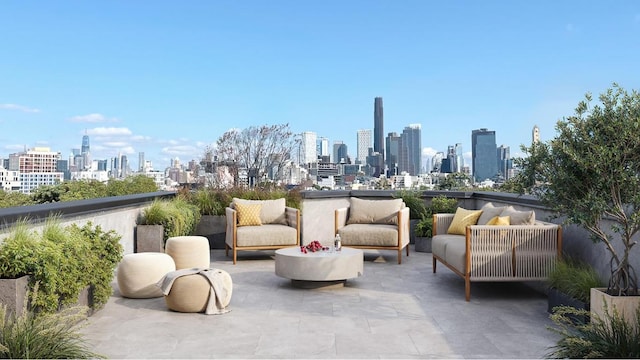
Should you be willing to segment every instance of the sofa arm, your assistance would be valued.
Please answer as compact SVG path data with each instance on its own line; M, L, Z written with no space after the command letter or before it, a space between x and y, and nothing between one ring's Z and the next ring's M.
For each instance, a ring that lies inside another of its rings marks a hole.
M299 224L299 213L300 213L299 209L290 207L286 207L285 210L285 216L288 226L295 228L298 228Z
M433 215L433 219L432 236L446 234L453 220L455 214L445 213L439 213Z
M558 257L561 245L561 230L559 225L553 224L538 224L534 225L518 225L502 226L474 225L467 228L467 240L468 258L471 265L470 272L471 278L478 280L483 279L510 279L514 277L524 280L537 280L546 278ZM490 263L487 259L491 259Z
M234 248L234 236L236 228L237 220L237 211L227 206L225 210L226 220L226 228L225 243L230 247Z
M338 233L338 230L346 225L348 213L348 207L344 207L346 208L340 208L335 210L334 225L334 235Z
M409 244L410 240L410 209L407 207L403 207L398 213L398 229L401 234L401 248Z

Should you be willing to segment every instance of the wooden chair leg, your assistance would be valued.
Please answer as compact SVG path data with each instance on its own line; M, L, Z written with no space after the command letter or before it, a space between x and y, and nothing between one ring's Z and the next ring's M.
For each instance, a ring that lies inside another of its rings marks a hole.
M228 257L229 255L229 248L228 244L225 243L225 256Z
M237 259L237 251L235 247L233 249L233 263L235 266Z
M406 255L409 256L409 250L410 246L408 244L406 247Z
M433 273L436 273L436 265L437 261L435 257L432 257L432 267Z
M465 278L465 297L466 301L470 301L470 280L468 274Z
M398 264L401 264L402 262L402 248L398 249Z

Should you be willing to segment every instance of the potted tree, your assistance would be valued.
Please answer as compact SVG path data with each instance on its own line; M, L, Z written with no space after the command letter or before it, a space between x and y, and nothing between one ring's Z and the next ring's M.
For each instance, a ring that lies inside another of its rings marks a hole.
M444 195L440 195L433 198L430 204L426 209L425 214L417 223L415 227L416 240L415 241L415 250L418 252L431 252L431 241L433 226L433 214L440 213L454 213L457 207L457 199L449 198Z
M566 217L566 222L579 225L591 232L592 240L603 244L610 257L610 273L607 288L590 290L591 313L605 319L602 305L606 302L610 309L615 308L629 316L631 322L635 322L635 311L640 305L637 274L632 263L632 255L637 257L637 252L633 253L635 242L633 238L640 228L640 94L636 91L629 93L614 83L612 87L599 96L600 103L592 106L592 97L589 93L578 105L574 115L557 122L556 128L558 135L547 143L534 143L528 148L522 145L522 150L529 154L528 158L520 160L523 170L518 177L521 185L535 194L550 208ZM622 305L618 302L632 302L628 305Z

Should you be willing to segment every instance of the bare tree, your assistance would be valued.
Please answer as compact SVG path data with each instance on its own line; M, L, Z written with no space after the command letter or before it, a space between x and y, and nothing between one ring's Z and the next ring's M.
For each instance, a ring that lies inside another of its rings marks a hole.
M236 185L238 180L238 170L243 167L256 174L257 181L262 181L270 171L274 176L273 180L280 180L282 169L287 159L289 159L292 151L299 142L299 138L292 133L287 124L252 126L243 130L233 129L226 132L217 140L215 151L219 162L227 165Z

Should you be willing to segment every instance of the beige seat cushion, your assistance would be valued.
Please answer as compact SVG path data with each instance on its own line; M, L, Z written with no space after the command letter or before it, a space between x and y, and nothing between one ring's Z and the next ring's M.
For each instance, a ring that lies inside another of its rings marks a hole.
M285 214L286 201L284 198L269 200L250 200L235 198L233 198L232 205L235 209L234 203L243 204L261 204L262 206L260 215L261 223L264 224L278 224L287 225L287 222Z
M176 270L174 261L172 257L166 254L157 252L144 252L124 255L118 266L117 273L117 282L120 292L123 297L134 298L151 298L163 296L161 289L155 284L168 273Z
M210 268L210 250L208 238L201 236L179 236L177 237L170 237L165 244L165 252L171 256L174 260L176 269L197 268Z
M356 246L360 245L367 246L398 246L398 230L396 225L374 224L350 224L338 230L341 240L343 246Z
M402 199L384 200L365 200L357 198L351 198L350 203L349 216L347 224L397 224L397 213L401 210L403 203Z
M437 235L432 238L432 253L438 256L443 259L446 259L446 255L447 245L452 242L458 242L465 243L465 236L460 235L440 234L442 235Z
M253 226L237 227L237 238L236 242L238 247L253 246L289 245L296 245L297 241L297 232L295 228L284 225L266 224L266 225L251 227Z

